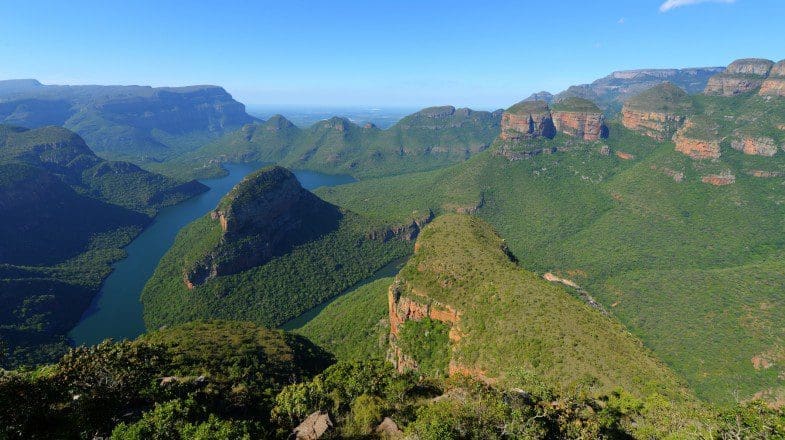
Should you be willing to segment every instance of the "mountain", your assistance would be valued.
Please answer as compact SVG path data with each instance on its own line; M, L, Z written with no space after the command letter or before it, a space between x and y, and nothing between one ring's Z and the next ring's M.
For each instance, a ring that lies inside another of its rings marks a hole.
M528 370L565 391L581 382L590 384L590 392L604 394L620 387L642 398L653 388L672 399L684 398L676 376L647 352L639 341L629 335L622 326L568 293L563 286L551 283L532 273L520 268L504 242L486 222L470 216L453 214L439 217L425 228L417 241L414 254L398 275L389 292L391 341L393 357L399 370L414 368L429 374L470 374L487 381L505 383L511 387L520 386L518 375Z
M122 248L151 221L151 217L160 208L186 199L207 189L198 182L181 183L166 177L145 171L130 163L105 161L94 154L77 134L60 127L25 128L0 126L0 231L0 305L4 309L0 336L10 353L7 363L37 363L58 357L66 348L65 334L79 319L110 269L109 264L123 256Z
M561 101L569 97L577 97L587 99L595 103L611 116L618 113L622 105L629 97L667 81L693 94L702 92L711 76L724 71L723 67L706 67L702 68L668 69L645 69L621 71L614 72L589 84L574 85L552 97L553 102Z
M548 120L545 103L512 108L511 114L523 115L523 132L507 122L491 148L464 162L433 171L368 180L316 191L323 199L363 215L389 221L403 221L412 210L431 211L437 216L455 211L470 212L490 223L525 268L581 288L573 292L581 299L586 291L691 386L699 398L722 405L759 396L776 403L782 394L779 346L785 344L785 335L774 329L782 328L782 302L775 292L785 288L780 274L785 213L780 190L785 176L785 155L745 154L743 144L734 148L733 128L753 139L767 137L781 146L775 122L785 114L782 97L762 97L753 92L737 97L691 96L667 84L651 92L651 103L642 98L629 104L630 115L659 114L648 119L649 126L627 128L613 120L607 121L609 138L588 142L557 132L553 138L535 135L538 121ZM719 125L717 136L729 135L719 143L719 156L699 160L682 152L667 134L693 135L678 123L684 109Z
M783 61L777 64L769 60L753 59L743 59L732 62L725 71L712 77L707 85L703 94L691 96L671 84L664 84L635 96L626 102L622 111L622 121L625 126L660 140L673 140L677 150L695 159L717 159L725 149L741 150L744 154L770 157L776 155L780 149L785 148L785 105L778 90ZM704 176L707 180L721 184L733 180L730 174L715 173ZM773 70L770 80L768 74Z
M233 99L223 88L215 86L164 87L156 88L145 86L72 86L44 85L34 80L0 81L0 123L33 128L49 125L63 126L79 134L96 153L105 158L129 160L138 163L161 161L187 150L196 148L206 142L255 120L245 112L245 107Z
M428 214L389 224L370 219L327 203L301 187L292 173L282 167L267 167L249 175L222 199L214 211L181 230L171 248L163 258L142 292L145 322L148 328L206 318L227 318L249 320L271 326L280 325L345 290L391 261L408 253L421 226L431 218Z
M222 161L273 161L285 166L300 169L311 169L332 173L346 173L358 177L370 177L431 169L462 161L488 147L499 131L501 111L489 112L444 106L427 108L406 117L388 129L382 130L371 124L360 126L344 118L334 117L314 124L306 128L297 127L282 116L276 115L264 122L247 125L198 150L183 156L172 165L183 170L182 175L196 175L220 172L216 165Z

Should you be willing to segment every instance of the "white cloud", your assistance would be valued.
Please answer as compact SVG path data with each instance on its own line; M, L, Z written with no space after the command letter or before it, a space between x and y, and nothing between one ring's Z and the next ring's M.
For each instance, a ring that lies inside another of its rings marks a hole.
M626 23L624 22L626 21L624 17L621 18L616 22L621 25Z
M672 9L684 6L692 5L702 3L723 3L727 4L734 3L736 0L666 0L659 8L660 12L666 12Z

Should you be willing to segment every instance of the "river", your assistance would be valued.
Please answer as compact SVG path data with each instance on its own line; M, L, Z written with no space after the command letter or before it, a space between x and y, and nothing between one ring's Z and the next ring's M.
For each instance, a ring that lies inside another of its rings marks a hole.
M146 331L142 317L141 291L157 266L159 261L173 243L176 235L181 228L215 208L219 200L246 175L265 165L259 163L223 164L229 175L220 178L200 180L211 189L206 192L176 205L162 209L151 224L125 248L127 256L113 265L113 270L75 328L68 335L76 345L88 345L95 344L107 338L118 340L135 338ZM310 190L322 186L333 186L354 181L352 177L344 175L329 175L312 171L294 170L295 174L303 187Z

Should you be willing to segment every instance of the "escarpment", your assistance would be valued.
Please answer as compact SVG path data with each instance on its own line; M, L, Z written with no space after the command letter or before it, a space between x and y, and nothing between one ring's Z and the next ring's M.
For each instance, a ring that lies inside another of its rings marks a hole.
M643 92L627 100L622 109L622 124L627 128L660 141L670 140L683 123L692 109L692 104L686 92L672 84L666 82Z
M725 71L710 78L704 91L705 95L728 96L734 96L751 92L761 88L774 64L772 61L763 59L740 59L731 63Z
M282 167L272 167L260 170L247 177L230 192L210 214L210 218L220 230L214 246L184 269L184 282L190 288L219 276L234 274L269 261L272 257L285 253L294 247L337 228L342 213L340 209L322 200L301 187L294 174Z
M390 325L388 358L402 371L415 369L424 375L471 375L487 382L498 382L510 386L519 386L510 366L531 372L566 389L589 376L597 382L592 391L608 390L620 386L637 395L645 394L643 383L655 383L674 390L678 388L677 381L670 371L659 363L620 325L570 294L561 286L551 284L537 275L520 268L503 241L488 224L472 215L451 214L438 217L424 228L417 240L414 254L401 270L388 291L388 309ZM572 341L565 349L564 340Z
M759 93L762 96L776 96L785 97L785 59L775 64L771 69L768 77L762 84Z
M608 136L608 131L603 113L596 104L586 99L574 97L570 97L553 105L553 110L552 114L555 127L557 131L575 137L588 141L595 141Z
M523 101L507 109L502 115L500 139L503 141L512 141L538 137L553 138L556 134L556 130L548 104L544 101Z

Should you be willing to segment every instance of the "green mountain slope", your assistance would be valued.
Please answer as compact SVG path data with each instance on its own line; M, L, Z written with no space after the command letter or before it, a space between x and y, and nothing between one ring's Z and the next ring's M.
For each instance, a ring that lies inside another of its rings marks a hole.
M220 172L218 161L272 161L295 169L310 169L332 173L346 173L358 177L380 176L432 169L462 161L487 148L499 132L501 112L489 112L445 106L427 108L406 117L388 129L381 130L371 124L361 127L344 118L337 117L318 122L307 128L298 128L281 116L275 116L262 123L248 125L174 161L171 165L179 175L207 175Z
M145 227L159 208L185 199L204 191L205 187L197 182L181 183L166 177L145 171L130 163L105 161L96 156L78 135L60 127L46 127L30 130L16 127L0 126L0 231L0 306L5 311L0 326L0 338L10 354L4 361L4 365L33 364L53 359L62 354L67 346L65 335L77 322L110 269L109 265L123 256L122 248Z
M34 128L49 125L63 126L79 134L96 153L106 158L128 160L140 164L155 163L183 152L197 148L205 143L255 120L245 112L245 107L233 99L223 88L215 86L164 87L156 88L141 86L68 86L44 85L34 80L26 81L0 81L0 123Z
M318 191L322 198L360 213L382 219L404 219L413 210L431 209L436 214L453 211L456 206L476 206L478 215L491 223L525 267L541 272L552 271L581 285L613 312L637 335L682 375L702 398L722 403L751 397L757 393L782 386L770 370L757 369L746 355L750 347L782 345L780 336L746 332L756 342L723 343L713 336L714 328L742 336L738 317L749 304L718 302L712 296L733 297L738 293L734 284L724 285L719 280L711 281L711 293L694 294L692 306L714 319L712 327L697 327L686 321L687 315L667 309L653 320L650 309L634 307L642 301L666 301L670 296L685 294L674 291L680 279L699 269L714 278L724 269L756 264L774 264L784 242L781 185L782 155L767 157L743 154L723 144L721 157L716 160L695 160L676 151L673 143L661 143L611 123L609 138L600 143L573 144L569 150L513 162L489 150L464 163L432 172L370 180ZM779 304L775 293L781 284L772 271L762 279L753 271L738 270L748 283L769 283L775 288L760 290L756 303ZM663 344L657 341L665 334L682 335L692 341L703 341L706 348L699 351L689 344ZM720 186L702 182L707 174L734 174L736 183ZM655 283L622 284L627 273L639 279L655 274L669 277ZM729 350L744 354L744 359L717 354ZM629 307L624 305L626 297L637 298Z
M326 203L301 187L292 173L280 167L264 168L247 177L221 201L215 211L189 225L180 232L173 246L162 259L142 294L147 327L151 328L203 318L226 318L250 320L270 326L279 325L345 290L389 262L408 253L411 247L409 241L420 229L415 223L396 229Z

